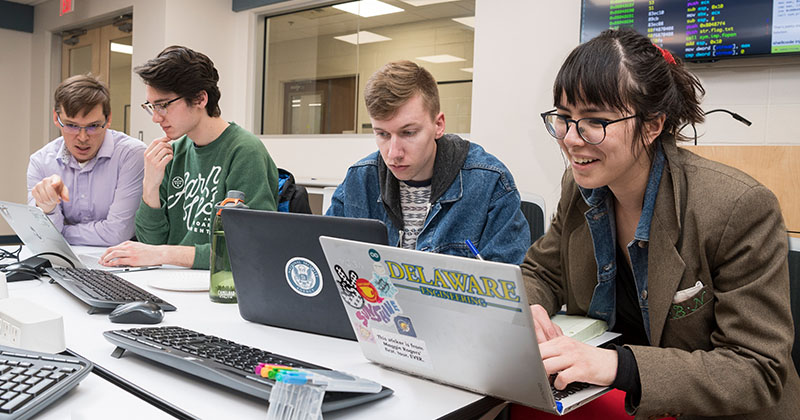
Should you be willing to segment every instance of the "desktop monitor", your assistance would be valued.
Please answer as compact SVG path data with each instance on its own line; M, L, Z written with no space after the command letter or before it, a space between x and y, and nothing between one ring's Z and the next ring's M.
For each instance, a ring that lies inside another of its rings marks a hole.
M800 53L800 15L795 1L773 0L687 0L583 0L580 41L586 42L604 30L611 28L629 27L652 38L654 42L686 61L712 61L720 59L751 56L782 55Z

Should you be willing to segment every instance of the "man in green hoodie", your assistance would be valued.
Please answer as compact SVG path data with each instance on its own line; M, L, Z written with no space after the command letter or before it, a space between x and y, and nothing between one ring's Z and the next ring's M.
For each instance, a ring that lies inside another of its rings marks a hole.
M108 266L135 266L165 264L207 269L210 261L210 231L215 204L223 200L228 190L244 191L246 204L253 209L276 210L278 191L278 170L263 144L256 136L232 122L222 119L218 103L221 95L217 85L219 75L211 60L203 54L185 47L173 46L165 49L158 56L135 69L146 85L146 101L142 106L162 128L166 136L155 140L146 149L142 199L135 220L137 242L129 241L107 249L101 258L101 263Z

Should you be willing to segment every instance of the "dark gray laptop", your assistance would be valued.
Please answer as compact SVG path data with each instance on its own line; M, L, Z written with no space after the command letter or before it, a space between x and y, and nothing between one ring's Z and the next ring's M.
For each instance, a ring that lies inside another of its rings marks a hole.
M388 242L386 226L378 220L359 219L230 208L223 211L223 223L237 295L240 314L246 320L263 324L353 340L356 338L319 242L321 235L384 245Z

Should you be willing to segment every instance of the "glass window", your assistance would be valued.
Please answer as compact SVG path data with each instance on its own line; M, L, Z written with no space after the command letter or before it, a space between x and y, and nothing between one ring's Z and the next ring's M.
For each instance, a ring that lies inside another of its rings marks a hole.
M363 97L364 85L370 76L387 62L403 59L412 60L430 71L439 83L441 109L445 113L448 133L470 133L475 0L364 0L345 3L266 18L264 87L262 108L261 134L341 134L372 133Z

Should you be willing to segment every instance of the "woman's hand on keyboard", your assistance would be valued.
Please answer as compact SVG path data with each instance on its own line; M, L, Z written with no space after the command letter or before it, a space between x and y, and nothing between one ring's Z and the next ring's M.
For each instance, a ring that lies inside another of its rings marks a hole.
M538 344L547 375L557 374L554 385L556 389L562 390L571 382L584 382L602 386L611 385L616 377L618 358L616 350L596 347L563 335Z

